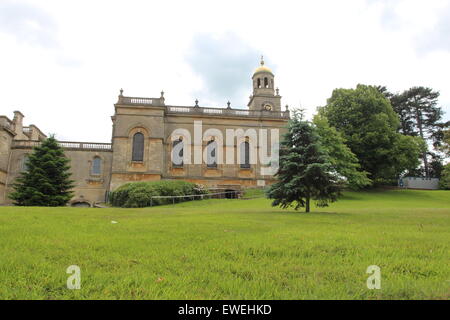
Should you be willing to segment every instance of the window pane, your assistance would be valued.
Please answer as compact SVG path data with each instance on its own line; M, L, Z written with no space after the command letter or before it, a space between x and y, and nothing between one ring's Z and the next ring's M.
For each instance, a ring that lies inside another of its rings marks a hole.
M132 160L133 161L143 161L144 149L144 135L141 133L136 133L133 138Z
M23 172L28 170L28 160L29 156L26 154L25 154L22 159L21 169Z
M95 157L92 162L92 168L91 173L94 174L101 174L101 159L99 157Z
M181 140L176 140L174 141L173 142L173 151L175 152L173 155L173 162L172 162L174 166L183 166L183 157L184 153L183 141ZM177 146L178 144L178 148Z
M241 168L250 168L250 151L249 146L250 148L249 142L243 142L242 144L241 142L240 159L240 164Z
M207 167L217 167L217 158L216 154L217 144L215 141L212 140L208 142L207 147Z

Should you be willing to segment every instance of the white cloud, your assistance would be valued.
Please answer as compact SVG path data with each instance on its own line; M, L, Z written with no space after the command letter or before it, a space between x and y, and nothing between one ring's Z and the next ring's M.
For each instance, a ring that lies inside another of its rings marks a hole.
M212 104L219 102L221 107L225 107L228 100L232 101L233 107L240 108L246 107L249 95L252 91L252 86L249 77L255 68L255 63L259 53L257 50L251 47L234 33L228 33L216 35L206 33L202 33L195 36L188 51L186 59L191 68L202 81L202 88L195 93L201 102L205 97L207 103Z
M22 10L14 27L5 27L5 16L0 14L0 49L2 53L0 84L3 93L0 114L11 116L13 111L19 109L25 114L27 123L34 123L46 132L55 132L59 138L88 141L109 141L111 132L111 117L119 90L123 86L126 95L156 97L164 89L167 104L193 105L195 98L206 104L222 107L227 99L232 99L233 106L243 106L250 94L252 69L258 66L259 54L264 54L276 76L276 83L283 97L283 103L297 108L300 103L311 115L316 106L324 104L335 87L353 87L358 83L385 85L395 92L417 85L425 85L441 91L441 101L449 114L450 94L448 83L450 50L448 46L434 45L437 49L423 51L418 43L441 43L430 36L429 30L434 30L434 34L446 35L442 19L449 1L398 1L382 2L350 0L346 1L229 1L225 2L207 1L98 1L48 0L44 1L14 1ZM230 69L235 67L248 70L234 73L224 72L223 65ZM198 61L208 61L208 70ZM210 46L198 48L205 40ZM218 87L223 78L224 86Z
M8 33L14 36L18 42L47 47L53 47L58 45L56 35L54 31L55 26L53 18L43 10L35 6L15 1L7 0L3 0L0 4L0 31Z

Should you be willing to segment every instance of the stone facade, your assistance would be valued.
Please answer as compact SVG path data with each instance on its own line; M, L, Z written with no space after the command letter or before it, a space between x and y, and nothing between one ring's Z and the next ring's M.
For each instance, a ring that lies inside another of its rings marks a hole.
M157 98L124 97L122 89L114 108L112 138L111 143L59 142L71 162L72 178L76 184L71 205L93 205L104 201L108 192L127 182L134 181L148 181L166 179L180 179L202 184L212 189L237 189L267 185L273 182L273 176L266 174L262 167L266 166L257 161L247 165L240 165L238 159L244 142L254 144L255 156L261 150L255 139L263 139L258 134L265 129L270 132L275 129L279 129L279 137L283 135L289 116L289 110L281 111L281 97L274 85L274 76L271 70L265 66L263 59L253 75L253 93L248 104L248 109L232 109L229 103L227 108L204 108L199 106L197 100L194 106L172 106L165 103L164 92ZM11 184L25 167L26 154L47 137L35 126L23 127L23 115L16 110L13 121L0 115L0 204L10 204L7 194L12 190ZM198 162L198 153L203 154L212 140L217 146L214 152L216 164L212 166L202 161ZM183 164L174 164L171 157L175 138L183 142ZM241 130L244 134L227 140L230 129ZM270 146L272 136L269 132L267 139ZM233 159L228 156L231 149ZM201 131L196 133L200 123ZM252 133L256 133L254 142Z

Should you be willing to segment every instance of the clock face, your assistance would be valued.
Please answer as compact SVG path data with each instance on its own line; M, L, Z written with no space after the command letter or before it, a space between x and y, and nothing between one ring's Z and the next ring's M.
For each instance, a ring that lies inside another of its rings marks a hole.
M264 106L264 109L267 111L271 111L272 110L272 106L268 104Z

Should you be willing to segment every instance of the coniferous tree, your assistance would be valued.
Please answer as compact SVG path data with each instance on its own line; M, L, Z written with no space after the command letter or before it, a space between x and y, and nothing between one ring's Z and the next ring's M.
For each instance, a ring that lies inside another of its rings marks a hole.
M415 136L419 136L426 141L432 143L434 148L438 150L442 143L443 137L443 132L450 124L441 122L443 114L442 110L438 105L439 92L427 87L413 87L399 94L393 94L386 91L380 90L390 101L393 108L399 116L401 126L399 131L404 135ZM434 176L434 167L437 155L425 149L421 156L424 165L423 172L425 176ZM430 156L433 159L431 164L429 160Z
M286 208L292 206L297 210L301 207L305 207L306 212L310 212L310 201L315 200L318 206L327 206L329 202L336 201L341 189L340 183L337 173L333 170L327 153L320 143L320 138L312 124L303 120L301 115L295 112L294 113L288 125L288 132L284 137L281 143L279 164L279 168L276 175L278 182L272 185L267 193L269 198L274 199L271 205Z
M429 88L423 87L413 87L403 93L406 104L411 113L411 116L415 121L414 125L419 136L425 139L432 139L436 129L440 129L438 125L442 119L443 111L437 104L440 93Z
M14 186L15 191L10 194L10 198L15 201L15 204L21 206L65 206L72 196L73 181L70 179L69 164L70 160L65 157L63 149L58 144L54 137L51 136L43 141L41 145L34 148L33 152L29 156L26 165L27 169L21 173Z
M441 146L439 148L440 151L443 152L446 157L450 157L450 129L446 129L448 130L443 131L443 137Z
M443 168L439 184L440 188L446 190L450 190L450 162L443 167Z

